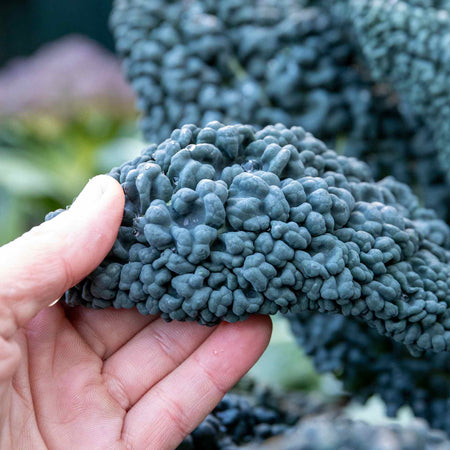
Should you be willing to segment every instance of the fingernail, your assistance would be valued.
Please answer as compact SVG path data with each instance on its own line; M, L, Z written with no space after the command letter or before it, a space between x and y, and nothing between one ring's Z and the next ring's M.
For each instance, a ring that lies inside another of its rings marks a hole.
M109 181L107 176L103 175L100 175L93 178L89 181L81 192L77 197L70 208L91 205L98 202L111 185Z

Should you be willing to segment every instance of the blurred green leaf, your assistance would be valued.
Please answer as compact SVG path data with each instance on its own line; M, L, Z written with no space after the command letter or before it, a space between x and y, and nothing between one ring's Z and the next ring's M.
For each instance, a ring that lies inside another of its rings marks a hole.
M21 221L22 217L19 206L16 202L14 198L7 194L6 190L0 186L0 246L12 240L17 237L16 230L22 227Z
M84 111L80 117L68 119L44 115L34 116L21 120L13 119L0 123L0 166L2 170L2 176L0 180L1 210L0 244L7 242L41 222L49 211L71 204L73 200L90 178L100 173L108 172L111 168L138 155L145 145L139 140L135 122L128 117L123 119L113 118L90 111Z
M266 385L274 386L288 390L314 390L318 388L320 383L320 377L315 370L312 363L295 342L286 320L276 316L273 319L273 331L271 340L269 345L265 352L255 366L250 370L249 375L257 381Z
M114 167L119 166L125 162L133 159L137 157L145 147L145 143L139 139L126 137L121 137L111 141L104 145L99 147L96 153L96 167L99 172L108 172Z
M34 165L30 162L25 160L19 156L9 155L2 155L1 159L2 177L0 177L0 186L13 195L18 196L38 197L39 196L51 196L53 185L52 181L40 167Z

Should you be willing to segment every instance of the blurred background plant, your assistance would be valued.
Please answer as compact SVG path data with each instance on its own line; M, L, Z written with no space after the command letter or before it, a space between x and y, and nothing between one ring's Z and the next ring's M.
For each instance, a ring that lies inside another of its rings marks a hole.
M94 41L80 35L71 35L45 45L29 57L11 60L0 72L0 163L2 175L0 182L0 216L2 220L0 231L0 245L21 234L32 226L41 222L48 211L71 203L73 199L89 178L105 171L137 154L143 146L137 129L133 95L122 77L120 66L114 55Z

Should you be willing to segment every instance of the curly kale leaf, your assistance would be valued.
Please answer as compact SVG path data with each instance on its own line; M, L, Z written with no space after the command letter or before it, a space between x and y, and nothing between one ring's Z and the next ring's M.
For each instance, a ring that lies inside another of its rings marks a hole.
M416 354L429 349L437 352L450 350L450 229L430 211L422 209L408 187L390 178L377 182L372 179L369 168L358 160L338 155L300 127L269 126L259 131L247 125L226 126L213 121L204 128L187 125L173 132L170 138L159 145L152 145L138 158L112 170L111 175L120 182L126 195L124 215L115 246L100 267L66 294L67 303L95 307L137 308L142 314L160 314L166 320L192 320L209 325L224 321L244 320L250 314L268 314L309 311L335 312L360 318L383 334L407 345Z

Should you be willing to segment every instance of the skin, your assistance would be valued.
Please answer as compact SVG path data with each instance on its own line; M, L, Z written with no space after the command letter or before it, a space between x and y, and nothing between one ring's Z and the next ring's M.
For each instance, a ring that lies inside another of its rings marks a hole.
M215 406L227 391L243 376L262 354L270 339L271 323L269 318L260 316L235 324L224 323L214 328L203 327L195 323L165 322L154 316L142 316L135 310L91 310L81 307L70 309L60 303L47 307L95 268L106 255L114 242L121 219L124 201L123 191L116 181L106 176L99 176L90 181L69 210L0 248L0 449L7 449L162 449L175 448L204 418Z

